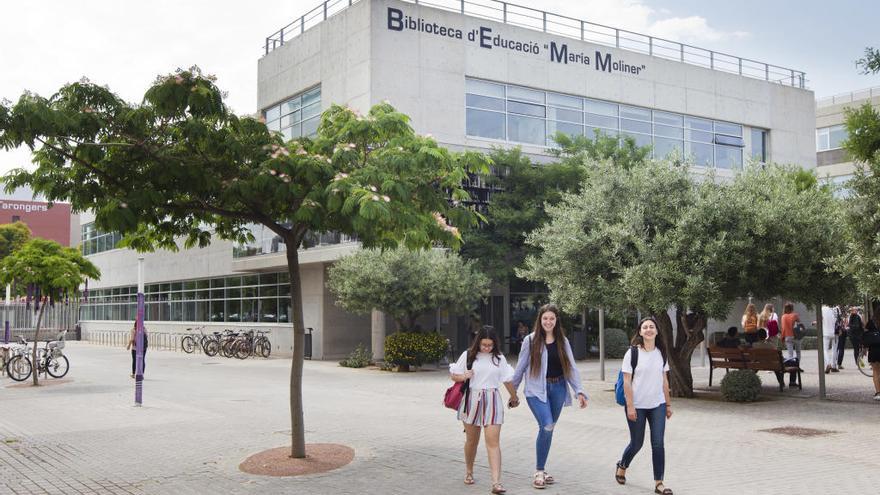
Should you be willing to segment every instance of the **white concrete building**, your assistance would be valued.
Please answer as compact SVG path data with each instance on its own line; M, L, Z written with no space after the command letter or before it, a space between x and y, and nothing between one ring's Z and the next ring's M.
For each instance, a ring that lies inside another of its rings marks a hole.
M555 131L592 136L594 132L634 138L639 145L653 145L657 157L676 149L700 167L718 169L721 175L732 174L750 160L793 163L809 169L816 166L814 95L805 87L803 72L491 0L436 0L431 4L393 0L327 1L268 38L258 69L258 105L269 126L291 138L314 133L321 111L338 102L363 111L386 99L411 118L414 128L453 149L519 146L533 157L546 161ZM256 244L239 248L221 241L208 248L173 254L165 252L147 256L147 318L151 327L173 330L203 324L270 328L279 353L290 353L289 326L284 298L285 246L258 228ZM349 315L335 306L324 285L327 264L358 247L348 239L325 234L301 255L307 327L314 327L313 357L335 359L348 353L358 342L371 343L370 317ZM84 328L126 327L129 323L137 255L116 249L91 255L106 275L93 289L101 297L84 316ZM483 321L510 330L512 321L527 314L537 297L528 287L496 291L483 310ZM431 323L461 342L467 322L441 313ZM479 198L486 193L478 183L471 186Z

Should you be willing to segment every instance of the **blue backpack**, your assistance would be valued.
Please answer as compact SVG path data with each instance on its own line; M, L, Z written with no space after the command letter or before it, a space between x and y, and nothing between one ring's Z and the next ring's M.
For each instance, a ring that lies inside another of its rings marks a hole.
M624 390L624 380L623 371L620 370L614 388L616 402L622 406L626 406L626 400ZM633 373L631 374L634 376L638 361L638 350L636 346L630 346L630 362Z

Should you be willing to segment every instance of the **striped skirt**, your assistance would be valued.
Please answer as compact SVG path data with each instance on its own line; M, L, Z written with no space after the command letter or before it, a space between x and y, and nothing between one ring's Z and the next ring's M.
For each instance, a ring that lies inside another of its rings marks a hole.
M498 425L503 424L504 414L504 405L500 391L493 388L494 389L471 390L466 400L462 400L457 416L457 418L465 423L477 426Z

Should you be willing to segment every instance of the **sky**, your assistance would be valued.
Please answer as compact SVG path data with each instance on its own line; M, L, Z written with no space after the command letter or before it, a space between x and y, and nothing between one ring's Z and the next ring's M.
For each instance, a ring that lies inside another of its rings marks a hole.
M0 16L4 21L0 34L0 98L14 101L26 90L50 97L61 85L84 78L108 86L127 101L138 102L156 76L195 65L218 77L218 85L228 93L227 104L240 115L257 112L257 63L266 37L321 3L316 0L150 0L32 0L0 3ZM720 2L698 0L520 0L512 2L601 24L647 34L806 72L808 86L818 98L880 85L880 76L859 75L854 62L868 45L880 48L875 22L880 18L880 0L838 0L834 2L807 0L744 0ZM0 151L0 173L31 164L27 150Z

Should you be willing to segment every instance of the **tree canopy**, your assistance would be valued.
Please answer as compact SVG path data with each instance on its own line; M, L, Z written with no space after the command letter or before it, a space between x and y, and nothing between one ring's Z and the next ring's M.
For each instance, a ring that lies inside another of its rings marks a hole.
M396 321L399 330L413 330L417 318L421 315L439 309L447 309L454 313L470 311L479 300L489 294L489 279L476 269L473 262L463 260L459 255L442 250L411 250L399 248L394 250L362 250L335 263L329 270L328 286L342 308L355 313L368 314L374 309L382 310Z
M4 259L14 251L22 247L31 237L31 231L23 222L14 222L13 223L0 225L0 260Z
M242 241L251 239L249 224L263 224L284 240L290 277L294 351L291 370L292 456L305 457L301 393L304 333L298 248L306 233L334 231L356 236L364 246L424 248L440 242L454 247L460 244L459 228L474 224L480 216L459 204L469 197L461 183L468 173L484 173L489 162L477 152L451 153L431 138L415 134L407 118L387 103L377 104L364 115L347 106L331 105L323 114L316 136L286 142L280 133L270 132L260 119L236 116L229 111L213 78L194 68L159 77L137 105L126 103L107 88L85 81L65 85L49 99L27 92L14 104L0 104L0 148L27 146L34 152L35 170L15 170L5 177L7 191L26 185L51 201L69 201L74 211L94 210L97 228L124 234L123 244L138 250L175 249L181 237L185 247L208 245L213 237Z

